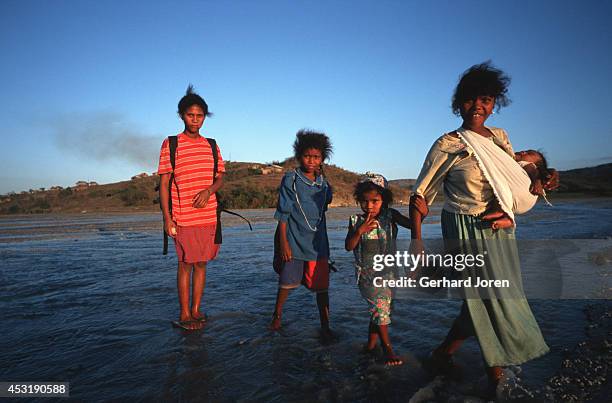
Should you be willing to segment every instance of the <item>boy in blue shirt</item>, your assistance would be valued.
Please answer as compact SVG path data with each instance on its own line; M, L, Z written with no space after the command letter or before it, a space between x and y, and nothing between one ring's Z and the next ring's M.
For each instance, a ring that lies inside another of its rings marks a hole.
M317 293L317 301L323 338L328 339L333 336L329 326L329 298L328 294L329 278L329 245L326 228L325 213L332 198L332 188L322 174L322 164L331 154L332 148L329 138L324 134L311 131L302 130L297 133L293 147L295 156L300 166L294 170L286 173L281 182L278 205L274 217L279 221L276 236L275 265L279 273L279 286L273 318L270 328L274 330L280 329L282 309L290 290L299 287L301 283L310 290Z

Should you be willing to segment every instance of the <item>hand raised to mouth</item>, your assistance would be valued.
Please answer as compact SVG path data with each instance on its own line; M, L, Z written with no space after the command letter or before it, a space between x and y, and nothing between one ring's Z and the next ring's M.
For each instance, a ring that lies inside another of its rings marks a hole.
M363 234L371 231L379 226L378 220L375 219L375 215L372 213L368 213L365 218L365 221L360 225L359 230L360 234Z

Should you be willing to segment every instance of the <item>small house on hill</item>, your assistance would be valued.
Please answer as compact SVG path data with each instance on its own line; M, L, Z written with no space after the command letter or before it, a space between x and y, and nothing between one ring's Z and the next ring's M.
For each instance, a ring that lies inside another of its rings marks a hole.
M277 173L282 173L284 168L280 166L275 164L269 164L261 168L262 175L265 175Z
M146 172L142 172L144 173L141 173L137 175L131 177L131 180L136 180L141 178L145 178L149 176Z
M79 191L87 189L89 186L89 182L85 181L76 181L74 189L77 191Z

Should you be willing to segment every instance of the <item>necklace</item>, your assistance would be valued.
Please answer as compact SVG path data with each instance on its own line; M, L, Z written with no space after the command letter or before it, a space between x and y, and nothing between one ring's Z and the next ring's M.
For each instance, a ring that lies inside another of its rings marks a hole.
M320 184L316 182L309 183L300 176L296 168L293 184L293 190L295 194L297 204L304 219L309 229L314 232L318 232L318 227L323 220L324 210L324 206L321 206L319 219L314 227L311 225L304 211L300 201L296 187L296 177L300 177L303 183L307 185L312 187L317 186L322 186L323 184L322 178ZM327 187L325 187L325 193L323 203L325 203L327 196Z

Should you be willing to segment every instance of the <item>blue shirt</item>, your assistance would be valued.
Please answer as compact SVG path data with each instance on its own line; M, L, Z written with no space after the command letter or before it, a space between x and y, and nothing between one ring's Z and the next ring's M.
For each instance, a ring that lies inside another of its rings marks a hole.
M326 228L325 212L332 199L332 188L322 176L317 176L314 182L304 176L300 169L286 173L281 182L278 203L274 218L287 224L287 237L292 253L293 260L314 261L329 256L329 245Z

